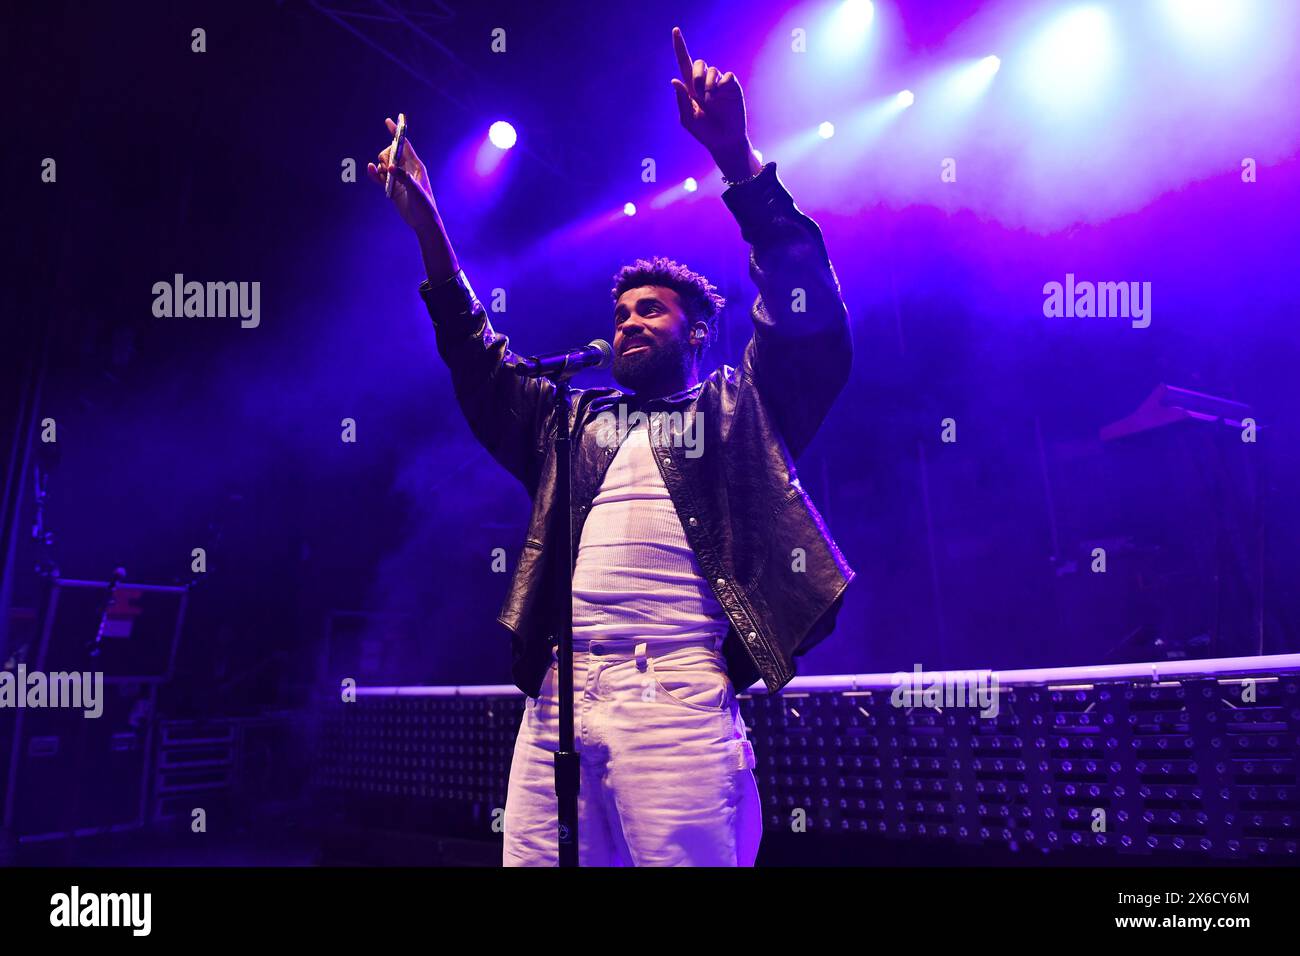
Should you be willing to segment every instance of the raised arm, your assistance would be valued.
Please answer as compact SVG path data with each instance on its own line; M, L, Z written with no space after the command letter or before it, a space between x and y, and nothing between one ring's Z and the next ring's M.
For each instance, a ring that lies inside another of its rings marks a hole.
M509 366L511 357L506 336L496 332L464 276L436 205L426 169L408 140L396 167L391 162L391 146L380 152L377 163L368 164L368 175L382 188L390 175L396 177L392 194L393 206L416 235L428 278L419 288L434 324L438 350L450 371L457 400L475 437L495 459L524 484L531 496L537 487L545 449L544 431L551 407L553 387L549 381L519 378ZM385 121L391 136L397 127L390 118Z
M742 375L755 387L777 422L790 453L797 458L812 438L848 377L853 354L847 312L818 226L798 209L776 174L775 162L762 166L749 139L743 90L732 72L723 73L701 60L691 60L681 30L674 28L673 37L680 78L672 79L682 125L708 150L729 186L723 197L751 247L750 272L760 293L752 311L755 331L742 362Z

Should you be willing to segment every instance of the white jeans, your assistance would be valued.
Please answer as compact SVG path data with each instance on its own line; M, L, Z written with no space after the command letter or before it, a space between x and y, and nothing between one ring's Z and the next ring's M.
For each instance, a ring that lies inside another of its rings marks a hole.
M703 642L664 642L598 641L574 655L575 741L580 758L579 861L583 866L753 866L763 826L753 756L718 641ZM504 865L509 866L555 866L557 862L557 803L554 791L554 754L558 746L558 662L553 661L538 698L528 698L514 749L504 821Z

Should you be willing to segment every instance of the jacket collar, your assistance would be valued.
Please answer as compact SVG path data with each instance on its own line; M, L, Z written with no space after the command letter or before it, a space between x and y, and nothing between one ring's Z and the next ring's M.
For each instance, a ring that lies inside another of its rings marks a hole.
M694 385L673 394L652 399L645 400L634 394L623 393L620 401L626 402L630 408L645 410L653 410L688 403L695 400L706 382L702 380Z

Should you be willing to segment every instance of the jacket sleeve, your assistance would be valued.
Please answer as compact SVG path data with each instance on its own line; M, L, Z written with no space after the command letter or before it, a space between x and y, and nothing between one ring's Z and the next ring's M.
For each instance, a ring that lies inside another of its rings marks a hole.
M776 423L792 456L797 458L810 442L850 374L852 347L847 311L818 225L799 210L777 175L775 163L768 163L755 178L728 188L722 196L750 246L750 272L759 292L752 314L755 332L744 353L741 376L755 387Z
M554 399L554 386L549 380L519 377L512 369L514 354L508 348L508 337L495 331L462 271L448 281L432 287L426 279L419 288L434 325L438 351L450 371L455 395L472 433L494 459L525 485L531 497L536 492L546 447L546 427Z

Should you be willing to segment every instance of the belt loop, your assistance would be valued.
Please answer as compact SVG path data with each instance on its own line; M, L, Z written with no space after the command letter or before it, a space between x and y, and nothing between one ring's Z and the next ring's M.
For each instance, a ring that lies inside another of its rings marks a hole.
M644 672L647 668L647 642L641 642L636 645L634 652L638 671Z

